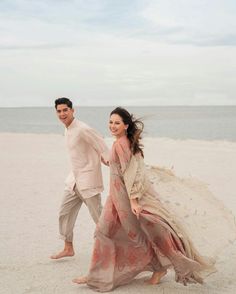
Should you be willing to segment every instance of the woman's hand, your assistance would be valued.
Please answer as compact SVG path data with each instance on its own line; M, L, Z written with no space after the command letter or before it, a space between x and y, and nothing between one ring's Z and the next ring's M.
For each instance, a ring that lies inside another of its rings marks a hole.
M132 211L137 217L139 220L139 216L142 210L142 206L138 203L137 198L133 199L130 199L131 209Z

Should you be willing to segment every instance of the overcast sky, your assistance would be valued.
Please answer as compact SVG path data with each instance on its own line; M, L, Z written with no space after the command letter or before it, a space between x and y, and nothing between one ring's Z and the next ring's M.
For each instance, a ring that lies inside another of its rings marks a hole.
M78 105L232 105L236 105L236 0L82 0L0 0L0 107L11 106L51 106L55 98L63 96L69 97Z

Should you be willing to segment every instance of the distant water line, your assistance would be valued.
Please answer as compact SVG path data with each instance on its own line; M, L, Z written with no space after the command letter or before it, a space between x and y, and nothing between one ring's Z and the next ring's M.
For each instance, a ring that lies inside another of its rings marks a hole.
M125 107L137 117L142 117L145 125L144 137L166 137L176 139L218 140L236 141L236 106L148 106L143 107ZM53 107L30 107L26 108L0 108L0 132L21 133L44 133L63 134L64 130L63 126L59 121ZM111 106L107 107L76 107L76 117L77 117L96 129L106 137L110 136L108 128L109 114L114 107Z

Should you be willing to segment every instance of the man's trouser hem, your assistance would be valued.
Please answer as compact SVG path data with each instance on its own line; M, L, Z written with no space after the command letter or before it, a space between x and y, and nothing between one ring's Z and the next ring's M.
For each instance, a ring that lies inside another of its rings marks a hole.
M67 238L67 237L63 235L59 235L59 239L64 240L62 241L72 242L73 241L72 238Z

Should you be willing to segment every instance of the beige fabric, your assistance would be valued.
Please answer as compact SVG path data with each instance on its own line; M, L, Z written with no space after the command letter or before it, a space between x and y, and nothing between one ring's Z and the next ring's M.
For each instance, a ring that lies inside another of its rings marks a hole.
M88 198L93 196L103 191L103 184L101 166L101 157L108 161L109 155L109 151L101 135L99 134L93 129L83 122L78 120L75 118L72 122L69 127L65 129L65 136L70 159L72 168L72 170L65 181L66 189L72 193L75 183L84 198Z
M175 176L171 170L157 167L147 167L146 170L152 184L152 187L157 193L159 201L164 204L165 207L172 216L179 227L184 227L183 231L187 232L193 242L203 255L209 256L216 258L225 247L232 244L236 238L236 223L234 215L225 207L223 203L214 196L208 188L207 184L203 183L197 179L191 178L186 178L182 179ZM155 211L155 204L148 200L148 211Z
M166 221L166 228L171 227L173 235L177 235L179 239L183 242L186 254L186 256L194 260L199 261L202 265L206 265L205 271L202 271L202 278L209 273L216 271L213 266L208 266L214 264L215 256L207 257L203 258L194 245L190 238L189 233L186 233L186 230L182 224L178 219L178 215L171 213L172 210L167 210L167 207L160 201L159 196L156 189L154 189L154 185L151 184L143 158L139 154L135 156L132 155L129 163L124 173L124 181L127 191L128 195L130 199L138 198L139 203L143 209L149 212L157 215L162 218ZM212 241L212 247L214 244L212 239Z
M73 193L68 192L70 191L65 191L64 198L63 198L59 214L59 230L61 239L71 242L73 241L73 230L78 213L82 204L85 203L89 210L90 214L96 224L100 216L102 210L101 199L101 195L99 194L96 195L87 199L82 197L77 188L75 188Z
M143 194L147 189L150 185L150 182L147 176L143 160L136 156L131 156L130 162L129 162L128 166L124 172L124 180L127 191L127 193L130 199L132 199L136 198L140 199Z
M124 173L124 180L129 198L137 198L144 209L152 213L156 213L167 221L182 240L188 240L185 246L189 256L199 255L189 239L189 235L200 250L206 255L215 259L221 250L236 239L236 226L234 217L219 200L214 197L208 189L206 185L195 179L180 179L173 174L170 170L161 169L156 167L146 167L141 156L132 156L128 166ZM214 233L217 229L219 235L215 236ZM156 204L157 200L159 202L158 209Z

